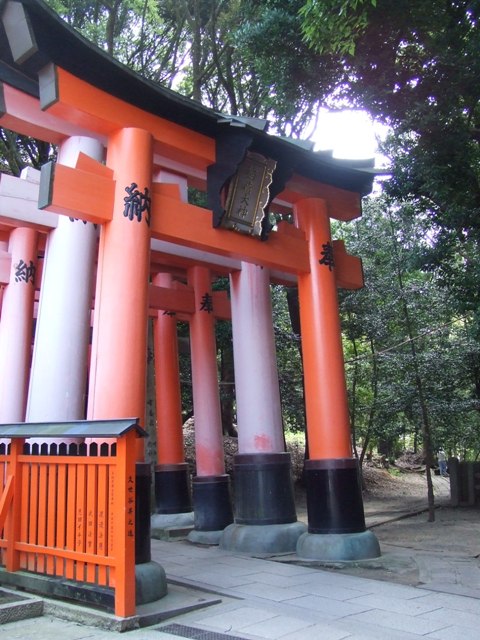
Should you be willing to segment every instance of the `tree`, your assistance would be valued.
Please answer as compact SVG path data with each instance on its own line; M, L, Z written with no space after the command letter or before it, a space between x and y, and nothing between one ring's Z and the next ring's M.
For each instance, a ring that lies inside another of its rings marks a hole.
M367 0L323 1L307 0L302 7L303 28L306 39L317 52L337 56L344 72L337 83L336 99L367 110L376 118L390 125L392 133L384 149L391 159L392 177L384 186L393 200L410 202L412 215L420 216L431 231L431 242L424 252L424 262L437 271L444 283L455 291L460 308L478 309L480 277L479 258L480 232L480 45L479 31L480 3L476 0Z
M477 422L480 397L478 348L471 346L480 340L480 44L479 32L480 4L477 0L421 0L415 3L404 0L347 0L343 2L306 0L302 9L303 28L306 39L318 53L338 56L343 68L342 81L338 83L336 98L366 109L376 118L388 124L392 131L383 148L391 161L392 176L384 188L391 204L401 205L406 213L420 221L428 239L417 254L417 264L434 275L436 282L445 287L451 304L465 319L462 329L467 335L470 385L465 401L475 403L477 415L469 413L468 424Z
M184 65L188 46L184 31L184 19L176 9L176 3L167 0L159 4L153 0L82 0L45 0L70 26L78 31L88 40L143 76L170 88L180 68Z
M44 164L55 157L55 149L53 145L43 141L34 140L6 129L0 128L0 171L18 176L25 167L30 166L39 169Z
M153 0L97 0L92 3L85 0L46 0L57 13L89 40L145 77L177 90L217 111L230 114L267 119L275 131L283 135L304 136L306 130L312 131L312 122L321 100L332 91L340 66L332 56L319 56L302 41L301 22L297 12L302 2L270 0L261 3L254 0L168 0L158 3ZM272 49L276 52L274 65L271 56Z
M470 314L459 316L453 296L440 286L438 274L420 268L419 258L430 241L421 217L415 218L406 206L392 205L385 196L367 200L362 220L336 229L346 240L351 252L363 256L366 288L341 294L341 304L351 420L356 444L361 443L363 456L369 443L389 442L388 455L395 456L394 447L399 438L416 446L421 443L425 451L427 478L433 462L434 453L442 446L452 454L464 447L462 443L478 441L480 422L475 382L465 355L478 356L479 346L469 336ZM433 493L429 481L430 518L433 518ZM475 443L470 450L478 450Z
M285 430L294 431L305 431L305 415L303 381L303 368L301 355L300 325L295 319L292 324L291 306L292 302L288 301L289 293L294 293L293 298L298 309L298 294L297 289L290 289L280 285L272 285L272 307L276 348L277 362L282 412Z

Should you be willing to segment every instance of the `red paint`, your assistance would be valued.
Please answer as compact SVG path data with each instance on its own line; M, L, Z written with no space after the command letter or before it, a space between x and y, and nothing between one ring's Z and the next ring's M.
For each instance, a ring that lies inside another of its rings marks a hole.
M271 438L266 434L259 434L254 436L254 441L255 449L260 452L271 452L272 448Z

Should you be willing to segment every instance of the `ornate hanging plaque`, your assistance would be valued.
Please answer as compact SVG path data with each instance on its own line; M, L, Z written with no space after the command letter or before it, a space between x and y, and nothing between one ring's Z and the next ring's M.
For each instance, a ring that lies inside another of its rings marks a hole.
M228 190L225 213L222 219L221 226L246 234L260 236L262 232L262 221L265 215L265 209L269 200L269 187L272 182L276 162L257 153L247 152L246 156L231 181Z

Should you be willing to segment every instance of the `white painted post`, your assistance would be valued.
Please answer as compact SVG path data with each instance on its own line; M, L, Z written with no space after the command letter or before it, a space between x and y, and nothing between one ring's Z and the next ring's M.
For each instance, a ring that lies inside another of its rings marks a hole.
M35 278L37 262L37 245L38 233L35 229L18 227L11 231L8 246L11 259L10 277L3 296L0 330L0 423L24 422L31 353L33 316L35 293Z
M85 415L85 394L87 375L87 361L90 336L90 320L95 262L97 247L97 233L93 224L60 216L57 228L50 233L47 242L41 288L26 419L31 422L72 420L83 419ZM103 148L100 142L94 139L79 137L71 137L62 144L57 161L68 166L74 166L80 151L98 160L103 160Z
M238 431L239 453L276 453L284 451L284 442L272 315L269 275L268 270L259 266L242 262L242 269L231 274L231 298L235 380Z

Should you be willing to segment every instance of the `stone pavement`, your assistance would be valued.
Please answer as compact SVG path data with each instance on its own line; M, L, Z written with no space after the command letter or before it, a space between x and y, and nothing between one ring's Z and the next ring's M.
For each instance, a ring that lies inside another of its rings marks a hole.
M201 547L182 540L172 541L152 540L152 558L165 568L169 584L169 594L158 602L138 608L137 629L127 632L127 640L156 640L190 638L201 640L263 639L302 640L385 640L430 638L440 640L478 640L480 636L480 565L479 509L449 509L446 491L437 511L435 523L426 523L425 501L401 496L389 504L382 500L365 501L366 525L372 527L381 544L382 558L354 563L339 563L326 567L316 563L301 563L294 554L273 558L249 557L212 547ZM44 616L0 625L0 640L49 640L58 636L60 640L117 640L120 621L113 616L87 608L43 599ZM38 606L38 602L31 602L32 611Z
M445 592L424 587L417 587L349 575L339 570L325 570L300 565L287 557L272 559L247 557L212 547L200 547L184 541L173 542L152 540L152 557L164 566L169 580L169 594L155 606L163 611L153 625L128 632L126 636L132 640L159 640L179 638L196 638L200 640L258 639L307 640L373 640L420 639L477 640L480 636L480 584L478 572L465 574L464 595L449 593L451 584L445 583ZM62 640L113 640L119 634L90 625L108 624L109 617L80 607L46 603L47 615L29 620L8 623L0 627L0 640L50 640L56 637ZM76 621L62 620L59 616L71 617L74 609ZM439 583L448 577L448 570L444 568Z

